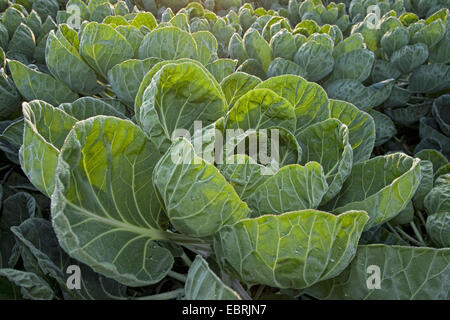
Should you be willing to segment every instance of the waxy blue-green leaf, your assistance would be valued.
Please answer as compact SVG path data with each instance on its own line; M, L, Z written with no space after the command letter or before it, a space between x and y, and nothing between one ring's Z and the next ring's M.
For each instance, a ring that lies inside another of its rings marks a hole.
M23 171L34 186L48 196L52 195L55 182L55 173L59 152L63 144L66 137L77 120L73 117L43 101L38 100L23 104L23 113L25 122L23 138L23 144L20 150L20 160Z
M219 83L225 78L235 72L237 62L236 60L226 59L219 59L207 65L206 64L206 69L210 72Z
M364 47L364 37L359 33L355 33L346 38L335 46L333 50L333 57L336 59L345 54L355 50L363 49Z
M150 134L154 119L153 109L155 110L167 138L171 139L173 132L177 129L185 129L193 133L194 121L202 121L202 126L207 126L226 114L228 107L219 84L207 70L197 62L181 62L176 64L168 64L163 66L153 77L149 86L145 89L143 97L143 104L135 113L139 113L138 122L146 133Z
M270 42L270 46L272 50L273 56L275 58L281 57L287 60L293 60L294 56L297 51L297 47L294 36L288 30L283 29L277 33L271 38Z
M241 72L235 72L223 79L220 85L226 99L228 103L229 108L232 108L238 99L249 91L255 88L258 84L262 83L260 79L254 76Z
M342 101L329 99L330 118L331 117L339 120L349 128L349 142L353 150L353 162L355 163L368 160L370 157L374 147L375 141L375 124L372 117L368 114L360 110L350 103Z
M12 115L16 113L20 109L21 97L14 84L13 80L2 70L0 73L0 118L1 120L9 118Z
M354 50L341 55L340 57L335 60L334 67L333 71L329 79L354 79L360 82L364 81L370 76L375 58L374 54L370 51L366 49L357 49L359 50Z
M306 164L307 162L314 161L320 163L323 168L327 182L329 187L324 197L322 202L325 203L337 195L352 169L353 161L353 151L349 141L349 131L348 127L337 119L329 119L310 126L296 134L297 140L303 152L301 164Z
M258 77L263 80L267 78L267 74L264 69L263 67L258 60L249 58L242 63L237 70L239 72L244 72Z
M157 164L153 177L153 181L160 194L170 221L177 231L187 235L198 237L207 237L212 235L224 225L232 224L248 216L249 210L246 203L241 201L231 185L227 182L218 169L195 154L193 146L186 139L180 139L175 142Z
M10 39L13 35L18 26L22 23L26 23L26 19L24 14L20 11L17 9L13 7L9 7L8 9L4 11L1 17L1 21L3 26L8 30L9 35Z
M380 41L381 47L388 56L390 56L396 51L409 44L409 34L408 30L404 27L398 27L391 30L384 34Z
M356 252L356 247L364 226L368 219L366 213L359 211L348 212L337 216L321 211L311 210L303 210L277 215L268 215L252 219L244 219L233 225L223 227L216 235L214 239L214 246L219 263L234 276L239 278L249 285L262 284L280 288L290 288L299 289L311 286L319 281L335 277L345 269L353 258Z
M240 129L244 130L255 129L265 129L276 126L284 128L294 133L296 126L296 120L294 107L285 99L269 89L256 88L248 92L236 101L233 107L227 115L226 127L230 129Z
M375 107L381 104L388 99L394 86L395 82L393 79L386 80L372 85L368 87L366 87L358 81L351 79L339 79L326 83L325 88L330 98L350 102L362 110L365 111Z
M82 59L78 52L78 47L74 47L65 37L60 29L56 34L52 31L49 33L47 42L45 58L47 66L52 74L54 76L76 92L88 94L93 94L97 93L101 90L99 85L97 83L97 78L95 73Z
M192 38L193 38L197 46L197 55L196 59L204 65L206 65L218 59L217 51L218 49L218 45L217 41L213 35L208 31L200 31L192 34Z
M335 62L332 55L332 49L325 45L314 40L309 40L304 44L303 44L297 52L294 57L294 62L304 69L307 73L308 80L313 81L318 81L322 79L332 72L334 67Z
M402 73L391 63L384 60L378 59L376 59L373 66L372 72L370 78L374 84L383 81L387 79L396 79L400 77Z
M428 216L426 223L426 229L428 234L434 242L443 248L450 247L450 212L441 212Z
M32 31L28 26L23 23L21 23L16 29L8 44L8 52L15 52L23 54L29 59L33 56L33 54L36 45L35 41L35 37Z
M198 56L197 51L197 45L192 36L187 32L175 27L162 27L154 30L145 36L139 49L139 58L142 59L153 57L159 58L165 60L174 60L182 58L190 58L194 59Z
M239 65L243 63L249 58L247 53L244 47L243 41L240 35L236 33L234 33L230 40L228 48L228 51L231 58L234 59L238 60Z
M446 64L436 63L432 63L434 64L422 65L416 69L411 76L409 80L409 84L408 88L411 92L426 93L434 93L443 90L447 89L450 85L450 66Z
M309 162L304 167L296 164L285 166L279 170L276 174L268 178L264 183L260 184L247 200L248 205L253 209L252 216L255 217L267 214L281 214L286 212L295 211L306 209L316 209L320 204L328 189L328 185L322 168L320 164L316 162Z
M243 40L244 46L249 58L257 60L262 66L264 71L267 72L269 66L272 59L272 49L266 41L260 34L256 29L250 28L245 34Z
M382 300L386 299L397 300L441 300L450 299L448 276L450 269L450 249L440 249L398 246L388 246L380 244L375 245L359 246L356 256L348 268L337 277L320 283L306 290L308 294L320 299ZM375 279L378 267L380 272L380 282L378 288Z
M167 275L173 265L173 258L168 250L158 245L154 240L165 240L165 235L159 226L166 221L150 178L160 155L156 148L145 136L141 129L128 120L123 120L113 117L98 116L83 121L77 122L67 137L60 154L57 169L55 191L52 196L52 222L60 244L70 256L88 265L97 272L129 286L143 286L158 282Z
M105 101L96 98L90 97L83 97L71 103L65 103L61 104L58 108L62 110L71 116L79 120L84 120L94 116L101 115L112 116L124 119L126 118L124 114L120 110L116 108L112 105Z
M426 45L422 43L417 44L404 46L398 50L393 53L391 59L391 63L399 70L404 74L408 74L418 67L422 65L426 61L428 57L428 49Z
M246 201L249 196L266 180L271 176L265 175L264 172L265 167L263 165L259 164L252 158L246 155L236 154L228 158L223 163L218 165L218 168L222 174L232 186L242 201Z
M439 126L443 133L450 137L450 94L446 94L441 96L433 102L432 113Z
M108 25L94 22L89 22L84 28L81 33L80 40L80 54L83 58L103 79L107 79L107 73L112 67L126 60L134 57L134 50L128 41L118 32Z
M129 25L120 25L114 28L118 33L119 33L126 39L133 49L134 51L134 57L138 57L139 55L139 49L144 37L144 34L137 28L133 26Z
M377 157L354 165L350 175L343 185L341 190L337 197L327 204L326 208L331 210L337 214L351 210L365 210L369 215L370 219L366 226L366 230L374 226L388 221L393 218L402 211L413 197L421 181L421 176L420 159L415 159L401 153L395 153L390 155Z
M424 200L428 193L432 190L434 182L433 169L433 163L428 160L423 160L420 162L421 174L421 182L413 198L413 203L415 208L423 211L425 208L424 204ZM417 158L417 154L414 156Z
M436 20L431 23L425 26L414 34L411 40L412 43L423 43L429 48L431 48L439 42L444 36L446 29L444 22L440 20Z
M2 294L6 293L4 298L9 299L20 299L18 296L19 291L22 297L26 299L41 300L52 300L55 295L53 291L47 282L35 274L30 272L26 272L14 269L2 268L0 271L0 288L4 289L8 286L8 291L6 292L2 290Z
M425 208L428 214L430 215L442 212L450 212L450 174L447 173L442 175L436 179L433 189L430 192L425 199Z
M130 59L114 66L108 73L108 79L114 92L123 103L132 108L134 107L135 98L142 80L147 73L154 65L161 60L157 58L147 58L149 59L142 60Z
M188 300L241 300L238 294L226 285L209 267L207 261L200 256L197 256L192 265L190 266L185 286L185 298Z
M393 121L386 115L378 111L374 110L371 110L368 112L373 119L375 123L376 133L375 147L382 145L388 141L397 134L397 130L395 125Z
M270 78L288 74L304 77L307 77L307 74L305 70L297 64L291 61L287 60L283 58L276 58L270 63L269 68L267 72L268 77Z
M270 78L259 85L255 88L263 88L270 89L290 102L295 110L295 114L297 119L296 132L298 132L315 123L320 122L329 118L328 99L325 91L318 84L307 81L301 77L292 75L284 75L278 77Z
M31 101L37 99L45 101L54 105L58 105L65 102L72 102L78 98L78 95L69 89L66 85L59 81L48 75L32 69L17 61L9 60L8 65L10 69L13 80L18 90L27 101Z

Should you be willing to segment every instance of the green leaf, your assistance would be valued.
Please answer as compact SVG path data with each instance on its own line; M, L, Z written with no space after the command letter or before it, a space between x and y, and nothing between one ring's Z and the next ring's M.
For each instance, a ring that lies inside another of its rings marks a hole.
M422 65L415 70L411 76L409 80L409 84L408 88L411 92L428 93L434 93L439 91L444 90L450 86L450 66L445 64L437 63L432 63L434 64Z
M52 300L54 297L54 293L48 284L41 278L36 275L36 274L13 269L4 268L0 270L0 288L4 288L4 286L8 286L11 294L13 295L9 296L8 294L8 298L17 298L19 290L22 297L26 299L41 300Z
M62 110L71 116L79 120L83 120L99 115L113 116L124 119L126 118L124 114L119 110L112 105L102 100L91 97L83 97L71 103L67 103L61 104L58 108Z
M157 58L147 58L149 59L142 60L130 59L114 66L108 73L108 80L112 87L112 89L119 99L125 104L130 107L134 107L135 98L137 94L140 85L144 77L153 66L161 60Z
M198 63L190 62L181 62L177 64L168 64L162 67L160 71L153 77L151 83L145 90L143 97L143 104L136 113L139 113L138 122L146 134L151 134L155 119L154 114L151 110L155 110L164 131L165 135L169 140L176 129L187 129L192 135L194 126L194 121L202 121L202 126L207 126L226 114L227 109L227 105L219 84L217 82L207 70Z
M233 225L223 227L216 235L214 239L214 246L220 264L228 271L249 285L262 284L280 288L290 288L299 289L308 287L319 281L335 277L343 271L354 257L357 244L364 226L368 219L366 213L354 211L337 216L324 212L313 210L303 210L277 215L268 215L252 219L244 219Z
M7 75L4 71L0 71L0 120L6 119L15 114L20 108L21 101L21 97L14 84L11 78L7 76Z
M234 59L238 60L239 65L243 63L249 58L246 51L245 50L244 46L243 41L240 35L236 33L234 33L230 40L228 48L228 52L229 52L231 58Z
M251 216L255 217L267 214L281 214L286 212L295 211L306 209L317 209L328 189L328 185L322 168L320 164L316 162L309 162L304 167L296 164L282 167L277 173L266 180L258 186L248 199L247 202L254 211Z
M408 74L423 64L427 60L428 56L428 50L427 46L421 43L416 44L404 46L393 53L391 59L391 63L399 70L404 74Z
M139 55L139 49L141 44L144 37L144 35L140 30L133 26L129 25L126 26L120 25L116 27L115 26L115 30L123 36L128 42L130 44L134 51L134 57L138 57Z
M298 76L307 77L307 74L305 70L300 67L300 66L293 62L282 58L275 58L270 64L267 73L268 77L270 78L287 74L297 75Z
M386 299L395 300L423 300L427 299L436 300L446 299L450 298L447 278L450 267L450 249L438 249L397 246L375 245L359 246L355 258L347 269L336 278L320 283L306 290L308 294L321 299L329 299L382 300ZM367 277L373 276L374 269L368 269L371 265L380 268L380 288L369 289L366 283L372 284Z
M352 104L343 101L335 100L329 100L330 115L331 117L339 120L349 128L349 142L353 150L353 162L356 163L368 160L372 153L375 142L375 123L372 117L368 114L360 110Z
M97 83L97 78L95 73L82 59L78 52L78 47L74 47L65 37L60 28L56 35L52 30L49 34L47 42L45 57L47 65L50 71L54 76L76 92L88 94L94 94L99 92L100 88Z
M72 102L78 98L78 95L70 90L66 85L59 81L48 75L32 69L17 61L9 60L8 65L10 69L13 80L18 90L25 99L29 101L37 99L45 101L54 105L58 105L65 102Z
M397 134L397 131L394 123L389 117L382 113L375 110L370 110L369 113L372 117L375 123L376 130L376 134L375 147L380 146L388 141Z
M394 86L395 82L393 79L386 80L372 85L368 87L366 87L358 81L351 79L341 79L326 83L325 88L330 98L350 102L362 110L366 111L379 105L388 99Z
M32 31L28 26L23 23L21 23L16 29L12 37L9 42L8 49L9 52L15 52L23 54L29 59L32 58L36 43L35 44L35 39L34 35Z
M430 192L433 187L434 182L433 169L433 165L431 161L425 160L420 161L421 174L422 178L421 177L421 182L413 198L413 203L415 208L422 211L425 209L424 202L426 195Z
M236 70L239 72L244 72L258 77L263 80L267 78L267 73L264 71L263 67L258 60L254 59L248 59L242 63L240 67Z
M190 58L194 59L198 56L197 49L197 45L190 34L176 27L164 27L153 30L153 31L145 36L139 49L139 58L144 59L152 57L156 57L165 60L174 60L182 58ZM169 41L166 39L172 39Z
M73 117L43 101L31 101L33 102L23 104L23 111L25 123L24 131L23 144L20 150L20 160L23 171L34 186L48 196L52 195L55 182L55 173L59 152L69 132L77 121Z
M270 42L270 46L272 50L274 59L279 57L283 58L287 60L293 60L294 56L297 51L297 47L294 36L286 29L283 29L277 33L271 38Z
M381 47L389 57L396 51L409 44L409 33L406 27L398 27L391 30L384 34L380 41Z
M450 174L445 174L437 178L433 188L430 192L425 199L425 208L428 214L430 215L443 212L450 212Z
M322 43L314 40L309 40L304 44L302 45L295 55L294 62L296 63L305 70L310 81L318 81L322 79L332 72L335 64L332 54L332 49Z
M450 247L450 212L442 212L428 216L426 223L426 229L428 234L434 242L443 248Z
M436 20L431 23L425 26L413 35L412 39L412 43L423 43L429 48L431 48L439 42L443 38L446 31L446 28L442 20Z
M323 203L325 203L337 195L343 184L349 175L352 169L353 159L353 151L349 141L349 131L348 127L336 119L329 119L308 127L296 135L298 142L303 151L302 161L301 164L304 164L310 161L315 161L321 164L323 168L327 182L329 186L327 193L323 198Z
M154 187L149 181L156 163L159 158L159 153L138 127L129 121L112 117L98 116L77 123L67 137L58 161L55 191L52 196L52 222L61 247L72 257L88 265L97 272L128 286L144 286L158 282L166 276L173 264L173 258L168 250L159 246L154 240L164 240L165 236L158 226L165 221Z
M235 72L223 79L220 85L225 97L228 104L228 108L231 109L234 105L237 100L245 94L256 87L257 85L261 83L260 79L254 76L241 72Z
M385 156L379 156L353 166L351 174L345 182L339 195L325 206L337 214L345 212L349 210L365 210L368 214L370 219L366 226L366 230L374 226L388 221L396 216L403 210L414 195L421 181L421 175L420 160L412 158L402 153L397 153Z
M226 127L232 129L240 129L244 130L253 129L266 129L275 126L279 126L295 133L296 124L295 111L292 105L285 99L268 89L261 89L257 88L250 91L237 100L234 106L229 112L227 116Z
M226 77L230 75L234 72L236 68L237 62L236 60L226 59L219 59L207 65L206 66L207 70L212 74L219 83Z
M188 274L185 286L185 298L188 300L241 300L238 294L226 285L223 282L210 268L205 260L201 256L197 256L190 268Z
M233 188L220 173L218 169L195 154L193 146L186 139L178 139L156 165L153 181L162 199L172 225L180 232L187 235L198 237L206 237L212 235L223 226L237 221L248 216L249 210L246 203L240 200Z
M155 18L151 12L138 12L134 18L131 22L131 25L139 29L142 25L152 30L156 27L158 23L157 22Z
M450 94L446 94L448 95L443 95L437 99L433 102L432 113L443 133L450 137L450 112L449 108L450 104L449 105L450 99Z
M199 61L204 65L206 65L218 59L217 51L218 49L218 43L213 34L207 31L200 31L192 34L192 38L193 38L197 46L197 50L198 56L195 58Z
M250 28L245 34L243 40L244 46L249 58L257 60L262 66L264 71L267 72L269 66L272 59L272 49L266 41L260 34L256 29Z
M134 57L134 51L130 44L121 34L108 25L94 22L89 22L84 28L81 33L80 40L80 53L83 58L103 79L107 79L107 73L112 67L126 60Z
M366 80L370 76L375 58L374 53L366 49L358 49L343 54L338 58L336 60L334 64L334 68L332 73L329 79L353 79L357 81L362 82Z
M329 118L328 99L325 91L318 84L306 81L306 80L298 76L290 75L284 75L277 77L271 78L258 85L256 88L265 88L274 91L275 93L289 101L294 108L297 120L296 133L313 124L320 122Z

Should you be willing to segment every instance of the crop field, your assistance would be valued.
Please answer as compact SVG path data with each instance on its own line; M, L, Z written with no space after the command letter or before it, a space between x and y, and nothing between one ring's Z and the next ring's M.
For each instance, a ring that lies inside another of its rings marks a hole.
M0 0L0 300L181 300L450 300L450 0L254 0Z

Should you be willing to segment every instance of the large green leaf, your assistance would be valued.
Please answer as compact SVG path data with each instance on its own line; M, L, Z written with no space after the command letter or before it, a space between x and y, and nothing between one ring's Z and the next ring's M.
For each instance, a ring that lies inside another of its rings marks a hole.
M351 174L344 184L341 191L337 197L327 204L327 208L331 209L336 213L341 213L350 210L365 210L369 215L370 219L366 226L366 229L390 220L400 213L403 210L414 195L421 181L421 176L420 159L415 159L401 153L396 153L390 155L377 157L353 166Z
M128 42L125 37L115 30L110 26L106 24L101 24L94 22L89 22L84 28L81 33L80 40L80 53L83 58L103 79L107 79L108 71L114 66L126 60L134 57L134 51L132 47Z
M164 131L165 136L170 140L175 130L180 129L188 130L192 135L194 127L194 121L201 121L203 127L207 126L226 114L228 107L220 86L206 69L197 63L191 62L184 62L176 64L168 64L162 67L160 71L155 74L150 84L145 90L143 97L143 104L137 112L139 112L138 122L146 133L151 136L151 131L154 126L155 116L155 111Z
M21 296L26 299L41 300L50 300L54 298L54 292L44 280L33 273L12 269L4 268L0 270L0 288L2 288L2 294L6 292L6 299L18 299L18 292L20 291ZM3 291L4 287L8 287L8 292Z
M290 75L285 75L277 77L271 78L258 85L257 88L267 88L289 101L295 109L295 113L297 120L296 133L315 123L320 122L329 118L328 99L325 91L318 84L306 81L306 80L298 76Z
M198 55L196 59L205 65L214 61L218 58L217 52L218 48L218 44L216 39L210 32L206 31L200 31L192 34L192 36L197 46L197 51Z
M255 88L261 81L260 79L254 76L241 72L235 72L223 79L221 83L221 87L225 97L228 103L229 108L232 108L238 99L249 91Z
M223 227L216 235L214 239L214 245L219 263L234 275L250 285L262 284L280 288L294 288L299 289L308 287L319 281L335 277L345 269L353 258L356 252L356 248L364 226L368 219L367 215L363 212L354 211L336 216L325 212L313 210L303 210L277 215L268 215L252 219L244 219L233 225Z
M313 81L318 81L322 79L332 72L335 62L332 55L332 49L320 42L314 40L310 40L303 44L300 48L295 55L294 62L301 66L305 70L307 74L308 80Z
M50 76L50 75L45 74L27 67L19 61L9 60L8 65L10 69L12 77L17 88L23 97L28 101L39 99L55 105L66 102L71 102L77 99L78 95L70 90L66 85Z
M426 228L427 232L433 241L441 247L443 248L450 247L450 212L441 212L428 216L426 223Z
M174 60L182 58L190 58L194 59L197 58L197 45L191 35L187 32L175 27L165 27L156 29L149 33L145 36L139 49L139 58L144 59L152 57L156 57L165 60Z
M106 101L88 96L87 97L83 97L71 103L65 103L61 104L58 108L62 110L71 116L79 120L83 120L99 115L114 116L120 118L126 118L120 109L116 108L112 105Z
M59 152L63 144L66 137L77 120L73 117L43 101L31 101L33 102L23 104L23 112L25 122L23 140L23 145L20 150L20 159L23 170L33 185L46 195L50 196L53 192L55 181L55 173Z
M367 160L370 158L375 142L375 123L370 115L360 110L353 105L347 102L336 100L329 100L330 116L339 120L349 128L349 143L351 144L353 151L353 162L355 163Z
M205 260L201 256L197 256L190 268L188 274L185 286L185 298L189 300L240 300L239 295L226 285L222 281L210 268Z
M260 34L256 29L250 28L245 34L243 40L245 48L249 58L257 60L262 66L266 73L268 69L272 58L272 49L266 41Z
M316 162L308 162L304 167L296 164L283 167L274 175L269 178L263 183L259 185L249 198L247 202L254 211L251 215L255 217L266 214L278 214L306 209L317 209L328 189L328 185L322 168L320 164Z
M430 192L425 198L424 202L427 213L431 215L436 213L445 212L450 212L450 174L448 173L442 175L436 179L433 189Z
M287 100L268 89L261 89L257 88L250 91L237 100L235 104L228 114L226 125L227 129L240 129L244 130L255 129L266 129L275 126L282 127L295 133L296 123L295 111L293 107Z
M246 203L241 201L231 185L227 182L218 169L195 154L193 146L186 139L178 139L171 147L159 162L155 169L153 180L156 187L160 194L171 222L178 231L184 234L199 237L211 236L224 225L231 224L249 215L249 210Z
M173 258L168 250L159 246L154 240L164 240L164 233L158 229L160 224L165 221L155 190L151 182L152 173L159 156L157 150L138 127L129 121L112 117L98 116L77 123L69 134L61 151L57 168L55 191L52 196L52 211L53 225L61 246L72 257L86 264L96 271L129 286L141 286L156 283L166 276L173 263Z
M68 41L63 33L63 28L62 25L56 34L52 31L49 33L47 42L45 58L46 59L46 63L50 71L54 76L76 92L88 94L94 94L99 92L100 88L97 83L97 78L95 73L82 59L78 52L78 47L75 47ZM76 40L78 43L78 38Z
M365 299L384 300L388 299L395 300L409 300L418 299L445 300L450 298L450 294L448 277L450 270L450 249L439 249L380 245L359 246L356 256L348 268L336 278L322 282L306 290L308 294L321 299L354 299L358 300ZM379 267L380 287L369 288L373 283L368 279L373 273Z
M147 73L154 65L161 60L157 58L147 58L149 59L142 60L130 59L114 66L108 73L108 79L114 92L123 103L130 107L134 107L135 98L142 80Z
M353 151L349 141L349 131L348 127L336 119L329 119L313 125L300 132L296 135L299 144L303 151L302 164L312 161L320 163L324 170L326 179L329 186L327 193L323 199L323 204L337 195L352 169L353 161Z
M362 82L366 80L370 76L375 58L374 53L366 49L360 49L358 50L354 50L346 53L337 58L335 62L333 71L330 77L332 79L353 79Z

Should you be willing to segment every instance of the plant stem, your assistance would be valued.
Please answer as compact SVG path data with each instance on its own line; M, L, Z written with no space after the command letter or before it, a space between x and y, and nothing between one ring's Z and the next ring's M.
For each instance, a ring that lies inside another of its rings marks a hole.
M185 252L184 251L181 257L182 260L189 268L192 264L192 262Z
M185 275L181 274L171 270L171 271L168 272L168 276L169 276L184 283L186 282L187 278Z
M410 236L400 228L398 227L396 227L397 231L401 233L403 237L407 239L409 241L419 246L426 246L426 245L422 243Z
M178 298L183 295L185 290L182 288L183 289L178 289L171 291L170 291L163 293L148 296L138 297L135 299L137 300L167 300L174 299Z
M421 234L417 228L414 222L412 222L414 221L410 222L410 226L411 226L414 232L414 233L418 240L424 244L425 247L426 245L426 244Z
M252 299L247 292L242 286L240 282L238 280L234 279L232 281L232 286L241 297L244 300L252 300Z
M419 210L417 210L418 215L420 220L424 227L426 227L426 220L425 220L423 215L421 211Z
M258 300L263 292L265 288L265 285L260 285L258 288L256 294L255 292L254 300Z

